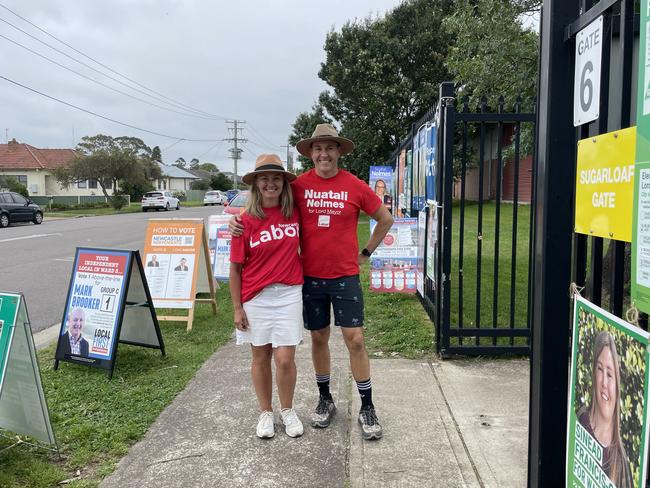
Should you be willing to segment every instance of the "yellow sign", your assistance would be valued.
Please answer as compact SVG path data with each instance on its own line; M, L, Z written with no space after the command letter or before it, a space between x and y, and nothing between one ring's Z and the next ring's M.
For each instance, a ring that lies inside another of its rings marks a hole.
M633 192L636 133L636 126L578 141L577 162L575 218L575 232L622 241L631 242L632 229Z

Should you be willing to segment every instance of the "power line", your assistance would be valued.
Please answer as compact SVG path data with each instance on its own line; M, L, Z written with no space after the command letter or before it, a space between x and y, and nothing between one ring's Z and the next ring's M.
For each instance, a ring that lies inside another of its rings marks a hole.
M248 126L256 135L266 143L267 143L271 146L268 147L284 147L271 142L258 131L249 123Z
M0 37L28 51L33 54L42 58L85 79L111 90L130 98L152 106L188 117L192 117L210 120L214 120L214 118L178 111L140 98L125 92L85 75L54 60L10 38L0 34Z
M216 139L193 139L181 138L177 136L173 136L145 129L104 116L62 100L44 93L15 81L4 76L0 75L0 79L3 79L8 82L20 87L67 106L86 113L111 122L127 127L147 133L171 139L179 139L191 142L216 142Z
M200 159L207 154L209 154L215 147L219 146L217 149L217 153L221 147L225 141L226 140L221 140L215 144L202 154L197 157L197 159Z
M162 94L132 79L79 50L45 30L9 8L0 2L0 6L14 15L43 33L59 42L75 52L79 54L119 76L129 81L134 84L162 97L170 102L203 115L225 120L226 118L216 114L212 114L192 107L184 104ZM18 28L11 24L14 28Z
M161 102L172 106L176 105L176 108L180 108L187 111L188 110L177 103L172 103L137 88L131 86L118 79L103 72L81 61L40 39L34 36L4 19L0 17L0 22L3 22L22 33L62 55L91 70L118 83L123 86ZM215 119L225 120L225 117L218 116L214 116ZM192 109L191 110L196 112L196 110Z

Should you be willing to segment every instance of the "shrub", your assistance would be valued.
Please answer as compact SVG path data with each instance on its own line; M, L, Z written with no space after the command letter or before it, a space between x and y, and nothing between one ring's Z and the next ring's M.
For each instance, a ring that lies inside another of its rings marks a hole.
M128 202L127 198L124 196L119 194L117 195L113 195L111 198L111 205L115 210L119 210L125 206Z
M183 191L182 191L176 190L178 191L174 191L172 194L173 197L178 199L181 201L186 201L186 193Z

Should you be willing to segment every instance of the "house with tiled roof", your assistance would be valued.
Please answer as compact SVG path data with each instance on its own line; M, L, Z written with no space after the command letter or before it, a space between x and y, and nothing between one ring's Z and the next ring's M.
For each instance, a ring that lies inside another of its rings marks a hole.
M66 188L61 187L52 173L54 169L70 164L77 154L71 149L40 149L25 143L20 143L13 139L6 144L0 144L0 175L13 177L28 188L30 196L76 196L101 195L102 193L95 180L80 181Z

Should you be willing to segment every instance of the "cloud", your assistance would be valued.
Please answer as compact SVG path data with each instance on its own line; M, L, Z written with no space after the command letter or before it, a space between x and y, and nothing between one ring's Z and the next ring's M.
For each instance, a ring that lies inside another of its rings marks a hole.
M400 3L395 0L330 1L326 8L299 0L267 1L143 0L31 0L0 0L2 4L93 58L149 88L184 105L219 116L247 120L242 135L250 140L239 166L239 173L251 169L256 153L273 151L283 155L290 127L299 112L309 110L325 86L316 74L325 55L322 48L327 32L352 19L381 14ZM194 118L159 109L108 90L54 65L0 38L2 75L65 101L135 126L186 139L221 139L229 137L225 121ZM141 137L148 145L162 147L164 161L171 163L181 156L188 160L204 153L216 143L179 143L165 151L176 140L150 135L95 118L0 80L0 130L8 129L8 136L38 147L69 147L83 136L101 133ZM5 23L0 21L0 33L85 75L155 104L168 104L127 88L55 52ZM106 70L54 40L0 7L0 20L5 20L101 71ZM221 169L232 172L232 160L227 159L230 142L214 147L202 160L216 162ZM113 73L107 73L129 85L133 84ZM186 111L178 106L173 110Z

